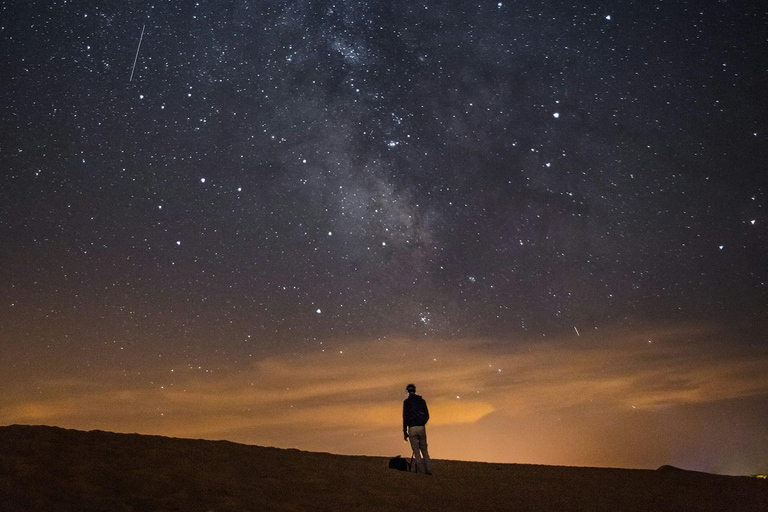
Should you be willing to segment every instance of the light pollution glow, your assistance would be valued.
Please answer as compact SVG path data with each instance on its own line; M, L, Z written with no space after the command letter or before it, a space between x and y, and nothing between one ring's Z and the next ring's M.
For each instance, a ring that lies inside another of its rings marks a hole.
M505 462L652 468L667 464L723 473L765 472L768 429L759 416L765 412L768 389L768 352L757 358L716 337L711 326L676 326L663 329L616 332L595 331L536 341L463 340L450 342L395 340L347 343L321 353L316 349L267 356L245 367L211 370L164 363L137 371L103 369L84 377L56 371L44 378L26 379L19 374L0 400L2 424L46 424L79 429L96 429L182 437L215 439L337 453L389 456L408 453L401 436L400 415L405 383L415 382L430 406L432 418L428 427L431 451L435 458Z

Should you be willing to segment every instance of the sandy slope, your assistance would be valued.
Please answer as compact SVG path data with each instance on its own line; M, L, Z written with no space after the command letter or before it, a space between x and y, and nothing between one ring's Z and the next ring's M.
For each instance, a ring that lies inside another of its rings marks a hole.
M469 511L514 510L537 511L768 511L768 482L752 478L721 476L675 470L661 471L584 468L436 461L434 477L388 470L386 458L344 456L216 442L100 432L84 432L48 427L12 426L0 428L0 510L5 511L307 511Z

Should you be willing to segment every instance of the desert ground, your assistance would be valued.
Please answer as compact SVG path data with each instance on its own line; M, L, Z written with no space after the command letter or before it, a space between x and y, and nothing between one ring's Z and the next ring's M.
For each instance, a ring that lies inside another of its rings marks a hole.
M658 470L619 469L483 463L435 460L433 476L391 470L386 457L346 456L245 445L222 441L193 440L97 431L84 432L53 427L14 425L0 428L0 510L5 512L168 511L463 511L692 511L733 512L768 511L768 481L750 477L721 476L663 467Z

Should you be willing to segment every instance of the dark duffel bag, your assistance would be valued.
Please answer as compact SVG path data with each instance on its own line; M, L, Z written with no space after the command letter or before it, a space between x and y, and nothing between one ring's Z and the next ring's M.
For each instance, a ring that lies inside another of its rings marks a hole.
M412 456L411 461L406 460L399 455L389 459L389 468L398 470L403 471L410 471L413 457Z

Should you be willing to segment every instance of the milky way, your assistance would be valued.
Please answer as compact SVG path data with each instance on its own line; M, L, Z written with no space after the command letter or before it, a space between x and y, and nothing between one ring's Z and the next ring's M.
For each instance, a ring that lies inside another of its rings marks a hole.
M371 362L389 351L393 368L409 357L423 360L401 378L431 380L432 399L482 394L485 385L476 380L452 387L428 372L437 347L450 346L450 360L492 367L526 347L547 359L539 343L552 343L573 356L573 367L595 372L569 343L596 343L607 351L610 331L623 351L645 350L644 365L670 365L664 339L679 348L669 372L694 372L678 381L663 379L671 401L653 399L651 408L747 399L768 409L768 384L755 371L751 386L717 374L729 392L714 391L692 375L709 373L692 354L719 356L736 365L749 360L768 369L767 105L768 11L756 2L512 2L316 1L108 2L0 3L4 77L0 89L0 315L3 377L13 389L4 400L18 408L0 421L45 422L102 428L108 419L68 419L51 382L89 377L94 388L107 387L119 403L121 389L156 391L147 415L164 416L166 386L191 385L211 371L241 376L222 388L250 385L266 360L299 361L302 374L335 365L326 357L357 349L359 369L374 371L395 405L394 431L403 384L382 377L391 369ZM477 403L460 425L510 408L506 401ZM236 435L224 423L203 433L264 443L239 422ZM760 470L752 459L699 465L708 470ZM653 464L647 460L572 456L568 463ZM742 451L766 448L768 432L749 430L755 441ZM343 451L342 447L306 439L305 447ZM167 434L162 424L133 426ZM476 356L478 342L488 351L487 363ZM681 391L691 384L707 398ZM179 367L198 376L179 378Z

